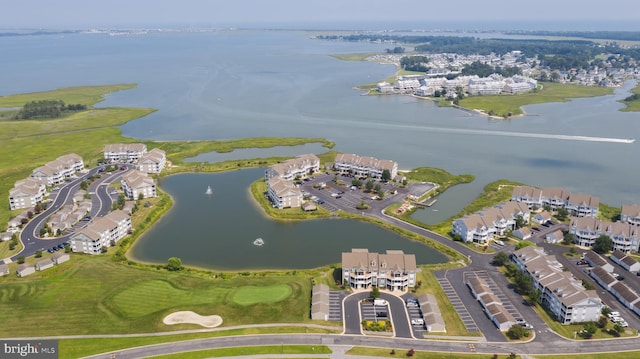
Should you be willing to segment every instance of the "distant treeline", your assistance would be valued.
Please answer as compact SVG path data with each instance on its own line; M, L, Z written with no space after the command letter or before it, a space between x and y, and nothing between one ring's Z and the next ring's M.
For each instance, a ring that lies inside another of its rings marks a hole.
M88 106L81 104L71 104L67 105L61 100L43 100L39 101L32 101L25 104L20 111L16 112L15 119L51 118L55 118L60 117L67 113L86 110Z
M626 41L640 41L640 32L630 31L510 31L505 34L514 35L526 35L547 36L570 37L576 37L592 39L617 40Z
M559 40L555 41L540 39L482 39L471 37L445 36L413 36L370 34L357 34L344 36L334 35L317 36L318 39L357 41L390 42L418 44L414 47L416 52L435 53L448 53L466 55L478 54L483 55L495 54L501 55L514 51L520 51L525 57L538 59L540 66L563 70L567 70L571 68L586 68L591 65L597 55L609 53L619 54L623 57L621 61L617 61L616 66L625 68L631 59L640 60L640 48L625 49L611 44L601 45L589 40Z

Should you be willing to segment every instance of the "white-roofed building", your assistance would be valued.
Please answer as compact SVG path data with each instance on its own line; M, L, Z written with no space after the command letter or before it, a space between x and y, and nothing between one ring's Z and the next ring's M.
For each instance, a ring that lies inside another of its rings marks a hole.
M46 193L46 186L39 180L32 178L29 178L15 182L15 186L9 191L9 199L10 209L13 210L23 208L29 208L33 207L38 203L44 200Z

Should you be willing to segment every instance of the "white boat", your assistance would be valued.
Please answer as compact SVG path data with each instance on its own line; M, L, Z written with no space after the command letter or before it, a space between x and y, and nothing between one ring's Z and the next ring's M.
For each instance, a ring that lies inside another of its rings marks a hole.
M253 241L254 246L255 245L258 246L262 246L264 244L264 240L262 238L258 238Z
M210 186L209 185L205 193L208 195L212 194L212 190Z

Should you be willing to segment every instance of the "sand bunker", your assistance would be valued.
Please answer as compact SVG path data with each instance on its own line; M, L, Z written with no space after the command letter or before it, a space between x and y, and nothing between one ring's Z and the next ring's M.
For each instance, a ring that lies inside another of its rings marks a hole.
M164 324L170 325L181 324L195 324L203 326L203 327L212 328L220 326L222 323L222 319L219 315L203 316L191 311L178 311L170 314L163 319Z

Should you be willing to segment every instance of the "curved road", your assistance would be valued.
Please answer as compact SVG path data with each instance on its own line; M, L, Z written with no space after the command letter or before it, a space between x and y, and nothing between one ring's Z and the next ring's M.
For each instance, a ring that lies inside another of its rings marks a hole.
M73 232L67 230L64 235L52 238L42 238L39 236L40 230L45 224L49 216L65 205L72 203L74 195L79 188L81 182L85 180L90 176L95 175L99 170L99 166L68 182L66 182L57 190L52 191L53 200L49 205L46 210L39 214L26 224L20 234L20 239L23 244L23 250L12 257L11 260L15 261L19 255L27 257L34 255L37 250L44 250L68 241ZM109 184L115 181L119 181L122 175L132 169L134 165L123 165L126 169L123 171L119 170L112 173L104 175L92 183L88 189L88 193L92 193L92 208L89 215L93 218L105 216L110 210L113 202L113 198L108 192L108 188Z

